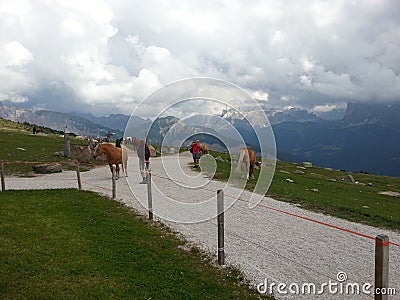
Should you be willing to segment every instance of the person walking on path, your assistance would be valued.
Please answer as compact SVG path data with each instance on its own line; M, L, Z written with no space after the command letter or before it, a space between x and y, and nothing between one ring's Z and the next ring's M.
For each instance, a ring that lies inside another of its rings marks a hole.
M194 141L191 146L192 150L192 154L194 163L194 168L198 168L199 166L200 153L201 149L201 145L199 141L199 140Z
M119 138L121 139L116 139L116 141L115 146L119 148L121 148L121 144L123 140L123 138Z
M149 148L147 144L144 140L140 140L137 150L137 155L139 159L139 167L141 174L142 178L142 182L139 183L144 184L148 183L147 182L146 177L146 172L149 171L149 166L150 152Z

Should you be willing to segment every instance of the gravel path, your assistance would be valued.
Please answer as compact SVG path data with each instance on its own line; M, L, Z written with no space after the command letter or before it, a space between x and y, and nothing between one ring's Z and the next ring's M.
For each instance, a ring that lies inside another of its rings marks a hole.
M188 153L163 159L151 158L153 206L155 215L163 215L162 221L204 250L216 254L217 246L216 191L223 188L225 195L225 207L231 206L225 213L225 243L226 263L240 268L252 284L256 285L267 280L268 284L285 283L287 294L278 293L274 286L274 295L279 299L373 299L372 287L371 294L348 295L344 292L347 283L358 283L361 288L364 283L374 284L374 256L375 244L373 240L283 213L277 210L288 212L374 237L379 234L387 234L392 242L400 244L400 234L304 210L293 205L265 197L257 207L250 209L247 202L234 200L239 197L244 200L250 198L251 193L229 186L222 182L210 181L204 174L192 171L189 167L190 157ZM117 180L117 200L147 215L147 185L139 183L141 179L138 171L138 162L135 153L129 152L128 177ZM6 178L6 189L15 189L77 188L76 173L71 170L60 173L32 178ZM84 189L111 196L111 174L108 167L100 167L81 174ZM347 279L342 284L344 291L330 294L326 285L323 295L293 294L289 289L290 283L292 290L306 283L314 283L318 291L323 283L339 283L336 275L340 272L346 272ZM396 288L397 296L389 296L389 299L400 299L400 247L390 245L390 287ZM199 219L206 221L194 223L188 222Z

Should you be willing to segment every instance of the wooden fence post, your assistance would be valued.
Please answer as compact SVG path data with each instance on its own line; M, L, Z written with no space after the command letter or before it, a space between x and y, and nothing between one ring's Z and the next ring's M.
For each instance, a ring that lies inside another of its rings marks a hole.
M4 164L5 163L1 162L0 172L1 180L1 185L2 191L5 191L5 183L4 168Z
M71 146L69 137L68 132L67 134L65 130L64 135L64 156L68 158L72 157L71 156Z
M116 170L114 166L112 166L112 199L115 200L116 198Z
M78 190L82 190L82 187L80 173L80 165L78 161L77 168L76 173L77 173L78 189Z
M382 295L381 292L383 288L386 292L388 288L389 274L389 237L385 235L378 235L375 240L376 241L375 246L375 300L384 300L388 299L388 295ZM376 292L380 292L377 294Z
M218 264L221 265L225 265L224 241L224 195L223 190L218 190L217 193L217 210L218 230Z
M148 171L147 170L146 176L147 186L148 202L149 220L153 220L153 213L152 198L151 181L151 173Z

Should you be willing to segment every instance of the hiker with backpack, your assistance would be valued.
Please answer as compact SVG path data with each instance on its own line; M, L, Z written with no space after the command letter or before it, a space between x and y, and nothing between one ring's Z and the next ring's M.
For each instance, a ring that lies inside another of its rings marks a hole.
M193 159L194 163L194 168L199 168L199 161L200 157L201 145L199 141L199 140L194 141L196 142L192 142L191 146L190 151L192 154Z

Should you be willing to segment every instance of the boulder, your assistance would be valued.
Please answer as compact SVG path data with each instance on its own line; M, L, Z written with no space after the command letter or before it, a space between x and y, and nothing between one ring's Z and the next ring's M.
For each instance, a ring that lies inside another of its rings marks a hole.
M389 191L381 191L377 193L379 194L388 196L400 198L400 194L399 192Z
M355 183L355 181L352 175L346 175L342 177L341 178L342 181Z
M64 152L58 151L59 152L55 152L54 151L53 156L61 157L64 157Z
M45 174L51 173L55 173L62 172L62 165L58 163L45 163L47 164L42 164L34 166L34 169L36 173Z
M217 156L215 159L215 160L220 161L226 162L228 161L220 156Z
M305 172L300 170L295 170L294 173L297 174L305 174Z
M312 167L314 165L310 162L302 162L302 166L306 168L308 167Z

